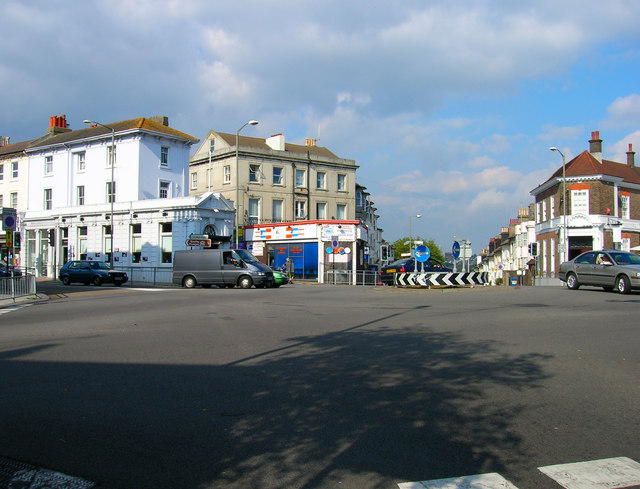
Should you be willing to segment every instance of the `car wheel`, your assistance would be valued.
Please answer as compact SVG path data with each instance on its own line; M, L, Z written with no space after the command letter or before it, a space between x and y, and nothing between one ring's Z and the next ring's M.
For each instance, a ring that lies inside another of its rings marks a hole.
M252 287L253 283L251 278L247 276L244 276L239 279L239 286L244 289L248 289Z
M190 276L188 276L183 279L183 286L187 288L194 288L197 284L197 283L194 277Z
M577 277L574 273L570 273L567 277L567 281L566 283L568 288L572 290L577 290L580 286Z
M624 294L628 294L630 291L630 282L628 278L624 275L620 275L616 280L616 289L619 293Z
M94 278L93 276L91 283L95 286L101 286L102 282L101 278L99 276L95 276Z
M62 283L66 286L70 285L71 281L69 277L70 276L63 276L61 280L62 280Z

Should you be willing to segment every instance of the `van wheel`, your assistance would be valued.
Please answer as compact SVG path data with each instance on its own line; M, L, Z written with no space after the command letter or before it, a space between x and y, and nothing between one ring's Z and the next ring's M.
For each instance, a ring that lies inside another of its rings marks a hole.
M239 279L239 286L244 289L248 289L252 287L253 283L251 278L247 276L244 276Z
M193 288L195 287L197 283L194 277L190 276L188 276L183 279L183 286L187 288Z

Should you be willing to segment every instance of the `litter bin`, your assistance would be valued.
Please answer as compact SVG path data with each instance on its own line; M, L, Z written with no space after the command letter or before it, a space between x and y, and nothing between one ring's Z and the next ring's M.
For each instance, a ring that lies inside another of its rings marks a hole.
M518 281L517 277L512 277L514 278L510 278L510 286L517 286L518 282Z

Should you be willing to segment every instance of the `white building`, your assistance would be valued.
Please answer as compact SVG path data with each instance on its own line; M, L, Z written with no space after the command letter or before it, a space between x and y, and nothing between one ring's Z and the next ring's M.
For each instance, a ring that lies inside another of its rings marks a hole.
M23 238L22 265L36 269L37 276L55 276L58 268L70 259L113 261L115 267L172 266L172 251L186 248L186 238L193 234L200 235L206 234L213 239L212 247L228 244L232 231L234 215L233 205L218 194L208 193L198 197L188 197L187 180L190 148L198 139L169 127L166 117L141 118L72 130L67 127L66 118L53 116L46 135L31 142L25 150L29 164L28 208L21 222Z

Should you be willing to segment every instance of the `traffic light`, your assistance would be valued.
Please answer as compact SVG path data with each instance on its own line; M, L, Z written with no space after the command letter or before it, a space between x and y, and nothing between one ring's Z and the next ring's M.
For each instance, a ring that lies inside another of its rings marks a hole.
M14 232L14 243L13 243L15 248L20 248L21 246L21 233L19 232Z
M54 246L55 244L55 231L54 229L50 229L48 232L48 238L49 246Z
M383 260L387 260L388 258L388 246L386 245L381 245L381 259Z
M533 242L528 245L529 254L532 256L537 256L538 254L537 246L537 242Z

